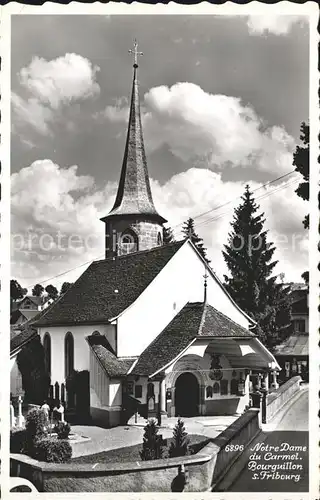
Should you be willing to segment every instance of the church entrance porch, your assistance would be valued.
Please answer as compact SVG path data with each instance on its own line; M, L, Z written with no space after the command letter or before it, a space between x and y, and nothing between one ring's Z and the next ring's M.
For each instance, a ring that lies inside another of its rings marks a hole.
M175 410L176 416L187 417L191 417L199 415L199 384L196 376L189 372L187 372L180 375L177 379L175 385Z

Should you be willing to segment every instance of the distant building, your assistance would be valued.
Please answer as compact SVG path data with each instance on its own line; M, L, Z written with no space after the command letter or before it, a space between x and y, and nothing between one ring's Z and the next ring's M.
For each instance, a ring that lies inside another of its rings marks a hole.
M18 333L21 329L23 325L35 318L38 313L44 309L47 304L48 300L48 296L43 296L39 297L37 296L27 295L21 300L13 303L11 309L10 324L13 330L14 330Z
M296 375L300 375L304 380L308 380L309 376L309 351L308 347L309 335L309 319L308 286L301 283L290 283L292 303L292 333L287 339L275 348L274 354L282 370L279 378L283 381Z

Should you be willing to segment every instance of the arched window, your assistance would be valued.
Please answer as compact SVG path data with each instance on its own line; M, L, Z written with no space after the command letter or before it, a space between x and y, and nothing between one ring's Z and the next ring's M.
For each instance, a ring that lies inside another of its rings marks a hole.
M122 233L122 234L119 239L119 243L118 245L119 249L118 253L120 254L118 255L123 255L138 251L138 239L136 234L131 230L127 230Z
M147 398L154 397L154 384L152 383L148 383L147 388Z
M212 386L207 386L206 389L206 397L208 398L212 398L213 396L213 390Z
M220 393L220 386L219 382L215 382L213 385L213 393L218 394L216 393Z
M158 246L161 246L162 244L162 236L160 232L159 231L157 238L157 242Z
M66 336L65 337L65 377L67 378L73 372L74 368L74 341L73 336L71 332L67 332Z
M46 332L43 339L44 355L44 360L46 372L50 375L51 375L51 338L49 333L47 332Z

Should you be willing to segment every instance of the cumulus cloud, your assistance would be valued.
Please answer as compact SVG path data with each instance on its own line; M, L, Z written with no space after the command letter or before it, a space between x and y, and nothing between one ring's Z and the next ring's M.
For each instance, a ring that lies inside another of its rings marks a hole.
M250 35L262 35L266 33L271 33L275 35L287 35L290 31L294 24L308 21L304 16L292 15L249 15L247 23Z
M45 135L50 133L50 124L55 118L55 112L65 106L69 105L73 102L86 99L99 94L100 88L96 80L96 75L99 70L99 66L93 66L88 59L73 53L68 53L51 61L48 61L42 58L34 57L29 65L21 69L18 74L18 79L21 86L28 96L25 100L16 93L12 93L12 105L15 119L21 124L26 123L30 124L40 133Z
M27 123L31 125L38 133L45 135L51 134L48 123L52 122L53 116L52 110L42 104L39 100L35 98L24 99L12 91L11 98L12 108L14 113L13 120L13 124L18 126Z
M160 213L168 219L177 237L181 235L182 222L190 216L195 218L195 226L198 233L204 240L214 269L220 277L227 271L221 251L229 233L234 210L240 203L245 186L243 182L222 181L221 174L207 169L192 168L187 171L176 175L162 185L154 181L152 187L157 208ZM274 258L280 262L275 269L276 273L284 272L287 280L301 280L301 273L308 267L308 253L307 234L302 225L301 221L306 210L306 203L294 193L300 176L293 176L279 183L270 185L260 189L261 184L254 182L250 182L250 188L255 191L254 195L266 219L265 227L269 232L269 240L274 242L277 248Z
M111 207L111 203L115 193L116 185L109 182L102 191L95 188L93 176L78 175L77 166L62 168L50 160L39 160L11 176L12 250L12 274L25 281L26 286L33 284L34 280L46 279L85 262L90 259L101 258L104 252L103 223L98 219L106 214Z
M108 213L113 203L117 187L116 183L109 183L102 189L97 189L91 176L79 175L76 166L63 169L49 160L40 160L12 175L12 230L13 234L12 275L27 286L59 274L96 258L102 258L104 253L104 224L98 219ZM223 181L221 175L209 169L191 168L185 172L174 175L164 184L152 180L153 195L158 212L167 218L177 237L181 237L181 223L190 216L196 218L196 230L204 239L213 267L221 278L226 271L221 251L226 242L234 209L239 203L245 187L242 182ZM294 192L296 185L289 184L295 181L294 176L286 181L256 191L255 195L266 217L270 240L275 241L277 248L275 258L280 261L276 272L285 272L287 280L299 280L301 273L308 267L306 234L301 223L302 216L306 211L305 203ZM73 281L85 268L79 268L57 279L52 282ZM251 183L252 190L261 186L257 183ZM209 212L200 217L196 217L202 212ZM211 208L224 206L211 212ZM21 248L21 235L24 244ZM33 238L30 246L30 234Z
M175 84L170 88L166 86L155 87L145 94L143 116L146 144L149 151L158 149L165 144L174 155L187 162L195 162L204 157L208 166L214 166L219 168L230 167L251 167L270 172L282 173L292 169L292 155L295 145L294 139L280 126L267 126L250 105L245 104L237 97L209 94L196 84L184 82ZM108 106L103 116L111 121L127 121L128 108L119 106Z

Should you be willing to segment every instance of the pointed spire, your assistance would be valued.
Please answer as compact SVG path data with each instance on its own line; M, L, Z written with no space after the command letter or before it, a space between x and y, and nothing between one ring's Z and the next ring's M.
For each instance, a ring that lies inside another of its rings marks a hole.
M138 56L144 55L137 50L138 45L136 41L134 43L134 49L129 51L133 56L134 60L133 67L133 79L129 119L127 136L123 161L119 185L115 202L109 216L116 215L144 215L153 216L158 222L163 223L167 221L158 214L154 206L151 190L144 145L141 121L138 78L137 79L138 63Z

